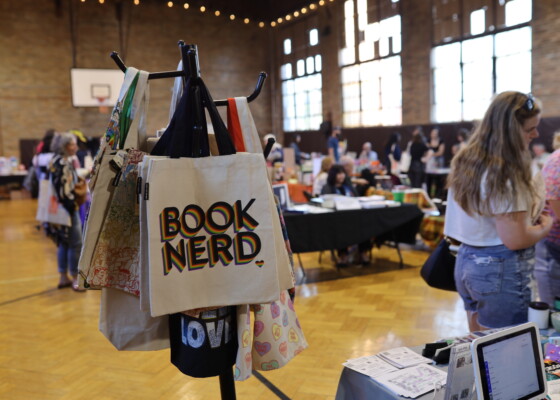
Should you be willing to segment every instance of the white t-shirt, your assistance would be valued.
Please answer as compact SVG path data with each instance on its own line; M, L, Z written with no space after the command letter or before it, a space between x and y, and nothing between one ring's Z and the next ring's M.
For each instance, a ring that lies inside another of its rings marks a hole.
M455 200L453 196L453 190L450 188L448 192L444 231L445 235L471 246L484 247L502 245L503 243L498 234L496 227L496 218L484 216L475 213L468 215L459 205ZM493 202L491 205L493 215L515 212L529 211L527 217L527 225L531 224L531 220L539 216L542 209L542 199L544 199L541 188L542 178L540 175L534 177L534 184L539 198L532 200L523 194L517 193L517 208L515 202L509 203L499 203ZM485 175L481 183L481 195L484 199L485 193L484 187Z
M314 196L317 195L321 195L322 188L323 188L327 181L328 176L327 172L320 172L315 178L313 184L313 188L312 193Z

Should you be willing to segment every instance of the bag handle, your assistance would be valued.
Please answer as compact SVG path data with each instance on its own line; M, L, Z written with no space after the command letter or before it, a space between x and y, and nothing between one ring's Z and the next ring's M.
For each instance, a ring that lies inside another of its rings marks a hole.
M208 111L212 123L217 144L220 155L236 154L235 148L223 121L220 116L209 92L202 79L198 77L190 77L187 81L180 101L169 125L150 154L154 155L167 156L172 158L187 157L205 157L210 155L210 150L206 117L204 109Z

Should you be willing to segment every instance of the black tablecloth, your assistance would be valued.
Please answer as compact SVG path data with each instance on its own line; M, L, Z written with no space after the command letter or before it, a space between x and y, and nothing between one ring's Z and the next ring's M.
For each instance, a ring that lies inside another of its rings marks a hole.
M284 216L292 251L297 253L328 250L342 248L363 242L374 237L377 242L389 240L404 243L414 244L423 216L422 211L415 205L404 204L397 207L353 210L316 214L297 214L286 212Z

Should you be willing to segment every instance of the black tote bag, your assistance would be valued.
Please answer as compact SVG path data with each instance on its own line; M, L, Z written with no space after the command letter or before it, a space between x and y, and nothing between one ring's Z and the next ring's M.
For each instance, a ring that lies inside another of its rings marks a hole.
M171 362L184 374L199 378L218 376L231 369L235 363L238 347L236 323L236 306L230 306L211 311L202 312L197 318L181 313L169 315L169 327ZM201 78L189 78L178 106L168 127L152 151L152 155L168 156L172 158L185 157L205 157L210 155L210 151L206 117L204 111L205 107L211 119L220 155L236 154L235 148L230 136L204 83Z
M446 239L442 239L438 245L433 251L422 267L420 273L425 282L431 287L449 291L457 291L454 278L454 274L456 257L450 252L449 245Z

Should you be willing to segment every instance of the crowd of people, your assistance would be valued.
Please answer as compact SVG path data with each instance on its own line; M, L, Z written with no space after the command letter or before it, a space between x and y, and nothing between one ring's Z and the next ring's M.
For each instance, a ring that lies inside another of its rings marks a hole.
M466 311L471 330L501 327L526 322L529 302L538 297L552 307L556 296L560 297L560 146L560 133L555 136L553 146L555 150L551 155L542 142L533 142L538 136L541 108L540 102L531 95L515 92L504 92L495 97L482 120L472 132L460 128L456 135L456 143L452 146L444 234L459 245L455 271L455 282ZM401 134L396 131L390 134L379 155L370 141L363 143L361 151L353 156L340 146L341 128L324 125L327 155L322 158L320 170L313 179L312 196L333 194L353 197L365 195L371 187L376 185L376 176L390 177L393 184L400 184L405 169L411 188L436 186L436 194L443 182L433 182L427 171L445 167L445 145L438 128L434 127L426 139L421 127L416 127L409 142L401 148ZM70 287L77 291L78 258L80 253L82 221L79 210L86 198L85 180L78 173L79 168L86 167L90 156L84 135L78 131L58 133L50 129L36 149L33 165L38 181L48 179L52 182L58 203L71 215L71 227L45 226L58 246L59 288ZM269 163L283 162L285 150L273 134L263 137L265 148L270 138L268 158ZM373 239L352 246L356 251L353 261L361 266L369 264ZM289 146L294 152L296 165L300 165L311 156L301 151L299 134ZM349 248L337 249L337 267L347 266L352 259Z
M482 120L471 133L465 129L458 130L452 147L446 201L445 235L459 246L455 271L455 281L458 292L463 301L471 331L509 326L527 321L529 303L537 298L553 307L555 298L560 296L560 208L560 133L555 136L552 154L548 153L542 141L537 141L541 110L540 102L531 95L515 92L505 92L496 96ZM375 153L371 142L364 142L361 152L354 157L344 153L338 145L342 131L334 126L326 138L327 156L323 158L320 171L313 183L313 195L335 194L345 196L359 196L364 194L364 189L375 184L374 176L383 175L397 178L402 175L404 159L408 157L407 174L411 186L417 188L435 189L431 194L441 196L446 181L433 181L434 175L426 172L448 167L445 162L446 146L438 128L434 126L426 139L421 127L416 127L406 147L401 147L401 134L393 131L384 145L382 154ZM367 265L372 243L368 241L357 245L357 264ZM338 249L337 266L344 266L348 264L349 249Z

